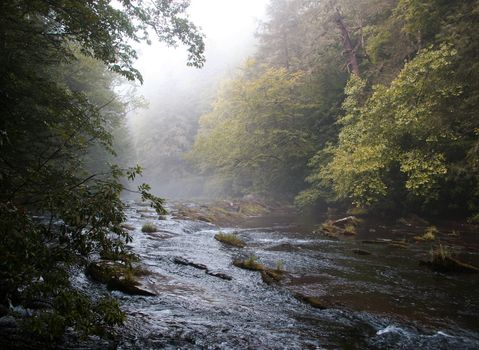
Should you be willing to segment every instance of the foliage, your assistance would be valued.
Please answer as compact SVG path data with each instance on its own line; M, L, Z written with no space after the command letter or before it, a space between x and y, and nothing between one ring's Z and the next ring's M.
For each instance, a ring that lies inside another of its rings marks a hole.
M236 78L220 90L211 111L203 116L196 142L190 157L205 173L220 176L231 194L240 195L255 190L271 196L277 194L296 195L296 204L302 207L320 205L356 206L366 209L425 211L438 214L446 211L463 216L473 214L479 210L479 147L476 111L479 98L479 67L476 63L479 7L476 1L459 0L453 3L439 0L416 1L410 0L331 0L314 2L298 0L272 0L268 9L268 18L259 29L259 50ZM358 63L358 74L349 75L352 56Z
M0 303L7 307L11 304L25 306L40 301L51 306L45 311L34 311L33 316L24 318L27 329L50 340L57 340L68 326L83 334L101 334L100 328L111 327L121 322L124 317L115 301L94 301L70 286L69 273L73 266L89 258L96 252L106 256L130 256L123 253L131 237L120 227L126 216L120 194L126 187L123 179L132 180L143 171L140 167L104 166L101 172L91 172L99 167L85 164L94 145L113 153L112 131L120 124L128 106L114 91L115 79L111 72L117 73L127 79L141 80L141 75L131 64L137 55L128 42L147 40L147 28L153 29L160 39L172 45L179 41L189 46L190 64L201 66L203 61L201 36L183 13L187 4L182 1L121 1L114 4L109 1L15 1L0 4L0 129L0 255ZM163 200L151 194L147 185L141 185L138 191L143 198L151 201L157 212L164 213Z
M463 158L453 158L461 147L463 155L468 150L463 148L473 141L462 132L470 120L461 116L452 119L451 112L460 109L464 87L456 75L457 51L452 46L444 45L437 49L430 48L422 50L411 62L407 63L389 87L378 85L374 86L372 94L362 105L360 95L365 88L365 82L353 76L347 88L348 97L342 106L347 113L340 120L342 127L337 146L332 146L320 152L328 152L331 156L331 161L327 165L319 164L318 171L311 175L308 179L318 191L327 184L331 185L338 198L349 199L357 205L369 206L387 197L392 199L405 201L409 198L426 204L432 201L440 199L441 190L458 168L465 166Z
M304 161L312 152L312 136L309 130L308 113L315 105L310 101L303 101L300 93L296 91L301 88L303 76L302 72L292 73L283 68L268 68L264 70L250 61L243 74L226 85L220 93L211 112L201 117L201 129L190 157L204 172L214 171L229 179L234 189L240 193L246 190L271 191L288 188L293 191L303 182L299 176L304 172Z

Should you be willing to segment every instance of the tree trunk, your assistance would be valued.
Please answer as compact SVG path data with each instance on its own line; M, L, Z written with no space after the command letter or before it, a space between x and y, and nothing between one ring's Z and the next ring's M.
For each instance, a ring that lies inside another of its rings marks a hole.
M350 71L358 76L360 75L358 62L356 54L356 48L354 48L349 35L349 32L344 23L342 16L337 9L334 19L340 30L343 38L343 44L345 53L347 57L347 66Z

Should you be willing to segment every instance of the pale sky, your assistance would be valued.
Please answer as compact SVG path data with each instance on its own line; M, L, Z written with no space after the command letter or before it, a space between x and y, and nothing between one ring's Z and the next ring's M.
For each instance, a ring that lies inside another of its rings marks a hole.
M158 87L173 79L178 81L182 79L184 83L191 79L196 79L200 76L207 74L218 75L239 64L254 51L253 41L255 32L258 26L258 20L263 17L268 0L192 0L188 11L191 19L196 25L202 28L202 32L206 35L206 64L200 73L197 69L186 66L186 53L182 47L174 48L169 48L164 45L155 42L150 46L143 44L138 47L139 58L135 65L143 75L144 83L138 91L149 100L154 99Z

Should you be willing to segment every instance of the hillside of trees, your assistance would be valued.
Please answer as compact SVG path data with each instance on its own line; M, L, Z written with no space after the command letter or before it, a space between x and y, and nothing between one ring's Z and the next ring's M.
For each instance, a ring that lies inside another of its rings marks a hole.
M294 0L272 0L258 36L260 43L258 50L241 68L236 78L222 86L210 111L201 117L198 135L189 157L203 173L218 177L226 194L238 196L253 192L269 196L293 198L300 207L334 205L367 208L382 211L416 211L431 215L443 213L471 218L478 212L478 147L479 121L477 114L479 71L477 64L479 9L478 1L408 0L338 0L316 1Z

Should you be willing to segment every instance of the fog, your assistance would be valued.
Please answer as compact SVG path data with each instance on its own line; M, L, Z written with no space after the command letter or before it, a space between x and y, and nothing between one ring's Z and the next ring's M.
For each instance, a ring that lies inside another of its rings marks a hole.
M204 197L214 195L215 189L205 178L196 176L195 171L184 158L184 154L190 149L197 131L199 117L211 107L219 83L231 77L245 59L255 51L255 33L265 12L268 0L192 0L188 11L190 18L204 32L206 48L205 52L206 62L202 69L186 66L187 54L184 47L174 48L155 42L150 45L143 44L136 47L139 57L136 66L144 77L144 83L137 89L138 94L144 97L148 104L148 108L135 110L128 115L128 125L133 139L134 151L133 159L145 168L142 180L150 183L154 193L169 198L179 198L199 196Z

